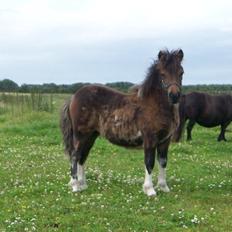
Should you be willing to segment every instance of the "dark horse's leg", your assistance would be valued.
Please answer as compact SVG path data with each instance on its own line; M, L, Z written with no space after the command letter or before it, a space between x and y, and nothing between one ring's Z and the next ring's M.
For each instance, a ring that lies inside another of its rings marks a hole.
M221 124L221 131L219 135L217 140L220 141L225 140L223 141L227 141L225 137L225 133L227 126L231 123L229 122L231 121L227 122L223 124Z
M72 154L71 161L71 179L70 184L72 187L73 192L80 191L86 189L87 187L84 169L84 164L88 156L89 152L98 136L98 132L94 132L94 133L86 135L82 135L78 140L78 136L74 136L74 145L75 149Z
M180 122L174 133L172 137L172 142L179 142L181 139L183 132L184 132L185 124L187 120L187 118L182 119L181 117Z
M187 127L187 140L192 140L191 132L195 124L195 121L190 119L189 120Z
M143 192L149 196L155 196L156 194L156 193L153 186L152 177L152 171L154 167L155 162L155 158L156 142L155 144L152 138L153 136L149 137L151 138L144 138L144 152L145 174L145 178L143 186Z
M159 171L157 187L158 187L164 192L170 192L170 190L167 184L166 179L166 170L167 162L168 156L167 158L168 152L168 148L170 143L170 139L169 139L163 143L158 145L157 148L157 157L159 164Z

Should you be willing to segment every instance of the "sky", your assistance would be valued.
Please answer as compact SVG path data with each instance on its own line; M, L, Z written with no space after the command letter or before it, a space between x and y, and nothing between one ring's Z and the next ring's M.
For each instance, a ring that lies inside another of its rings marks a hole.
M19 84L40 84L45 83L68 84L79 82L102 83L124 81L139 83L144 79L148 68L157 57L159 50L167 48L171 50L181 48L184 52L184 58L183 65L185 72L183 79L183 84L232 84L232 0L226 0L158 0L145 0L141 1L133 0L47 0L0 0L0 80L8 78Z

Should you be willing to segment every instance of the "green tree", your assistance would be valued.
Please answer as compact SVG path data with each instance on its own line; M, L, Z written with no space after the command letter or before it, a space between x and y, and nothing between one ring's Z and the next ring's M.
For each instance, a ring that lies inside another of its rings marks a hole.
M19 87L18 84L13 81L9 79L3 79L5 80L1 80L0 83L0 91L9 92L17 91Z

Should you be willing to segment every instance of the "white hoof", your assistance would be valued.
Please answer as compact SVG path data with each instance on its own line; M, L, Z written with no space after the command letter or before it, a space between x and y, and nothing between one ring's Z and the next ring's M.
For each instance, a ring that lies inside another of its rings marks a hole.
M151 196L156 196L157 195L155 190L154 190L153 186L148 186L150 187L146 186L143 186L143 190L146 195L150 197Z
M77 191L79 191L79 192L84 190L88 188L87 184L86 183L82 184L84 183L80 184L79 182L77 186Z
M69 183L67 184L72 188L72 192L79 192L84 190L87 189L88 186L87 185L85 182L76 180L75 179L71 179Z
M86 189L87 189L88 186L86 185L76 185L72 186L72 192L80 192Z
M72 188L72 192L78 192L78 186L76 184L71 186Z
M78 181L76 179L72 179L72 177L70 181L68 184L72 189L73 192L77 192L78 190Z
M170 190L167 184L165 183L158 183L157 185L157 189L158 188L162 191L167 193L171 191Z
M72 192L79 192L84 190L87 189L88 185L87 187L87 184L82 181L80 181L72 179L71 181L70 179L69 186L72 188Z
M72 187L73 186L77 184L77 179L75 179L71 178L68 184L68 185Z

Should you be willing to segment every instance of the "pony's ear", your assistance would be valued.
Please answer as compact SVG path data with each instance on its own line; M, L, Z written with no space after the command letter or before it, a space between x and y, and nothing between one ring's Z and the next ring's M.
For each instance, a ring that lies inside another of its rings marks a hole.
M160 60L164 60L164 59L166 55L166 53L164 51L160 50L158 54L158 59Z
M180 62L183 60L184 54L182 49L179 49L177 52L177 57L178 57Z

